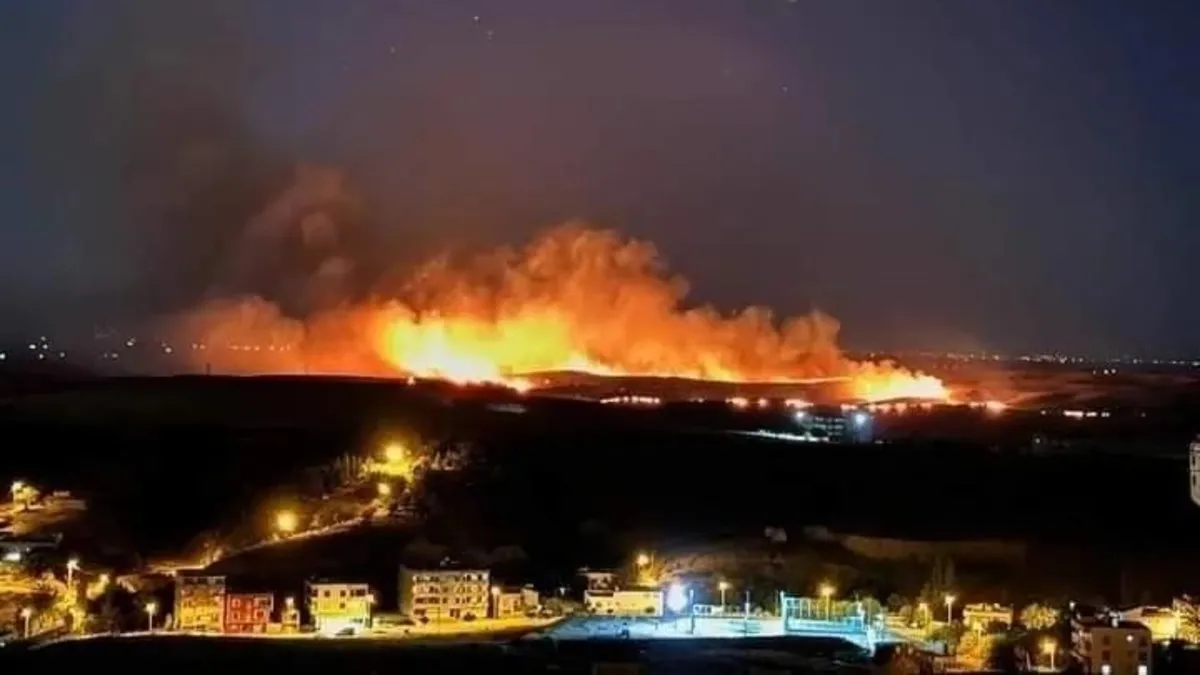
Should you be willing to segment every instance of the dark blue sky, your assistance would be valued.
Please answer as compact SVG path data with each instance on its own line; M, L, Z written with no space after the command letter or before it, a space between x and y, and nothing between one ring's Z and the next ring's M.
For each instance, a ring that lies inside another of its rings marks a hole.
M408 261L442 242L513 242L555 222L576 216L656 241L673 266L693 282L694 298L728 307L761 302L791 313L817 306L842 319L848 344L868 348L981 348L1194 355L1200 352L1200 314L1196 313L1200 251L1200 23L1195 2L742 0L301 0L205 2L41 0L0 3L0 210L0 265L10 326L82 316L126 315L184 305L208 284L236 234L298 161L344 167L367 199L361 218L375 229L374 255Z

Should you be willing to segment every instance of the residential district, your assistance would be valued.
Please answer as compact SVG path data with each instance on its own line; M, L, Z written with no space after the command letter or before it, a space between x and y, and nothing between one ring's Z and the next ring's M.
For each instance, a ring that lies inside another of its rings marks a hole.
M580 569L573 584L547 588L501 582L487 567L465 565L449 556L425 567L399 566L385 585L376 578L309 578L302 586L211 573L209 564L154 566L123 575L70 554L59 535L45 533L86 507L66 492L42 492L24 480L11 483L11 498L0 510L0 644L35 645L114 634L150 639L167 635L226 636L247 639L413 640L457 636L479 639L524 636L558 639L668 639L788 636L831 639L857 655L897 649L935 670L1070 670L1101 675L1142 675L1200 671L1200 607L1189 597L1176 598L1170 606L1096 607L1073 602L1032 604L1019 608L963 595L946 574L915 597L878 599L840 590L834 577L805 588L764 588L762 580L721 573L695 573L674 565L669 552L635 551L619 570ZM397 444L388 444L377 459L354 463L346 473L354 478L317 502L326 504L365 486L371 495L363 516L333 524L286 509L275 511L270 539L223 551L224 556L293 541L336 534L398 512L398 499L420 481L422 461Z

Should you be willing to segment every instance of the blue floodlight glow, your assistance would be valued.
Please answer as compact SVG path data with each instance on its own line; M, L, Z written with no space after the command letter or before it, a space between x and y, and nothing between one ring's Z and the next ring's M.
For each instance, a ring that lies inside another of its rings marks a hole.
M862 427L866 425L869 418L866 412L859 411L854 414L853 418L853 422L856 427Z
M686 609L687 605L687 590L685 586L679 583L672 583L668 589L665 600L668 609L673 612L680 613Z

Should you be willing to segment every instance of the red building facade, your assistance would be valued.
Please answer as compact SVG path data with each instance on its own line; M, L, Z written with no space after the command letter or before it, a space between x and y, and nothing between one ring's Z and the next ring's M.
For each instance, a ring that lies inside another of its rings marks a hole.
M227 599L227 607L225 615L225 627L227 633L265 633L271 620L273 610L274 596L270 594L228 594Z

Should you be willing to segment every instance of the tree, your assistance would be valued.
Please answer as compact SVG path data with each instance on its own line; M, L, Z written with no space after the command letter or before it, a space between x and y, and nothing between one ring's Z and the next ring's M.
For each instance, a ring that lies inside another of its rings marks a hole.
M1032 603L1021 610L1019 617L1020 623L1030 630L1041 630L1052 627L1058 622L1059 616L1058 611L1050 607L1036 603Z
M1180 639L1193 644L1200 642L1200 605L1195 598L1186 595L1172 600L1172 608L1179 618L1178 635Z

